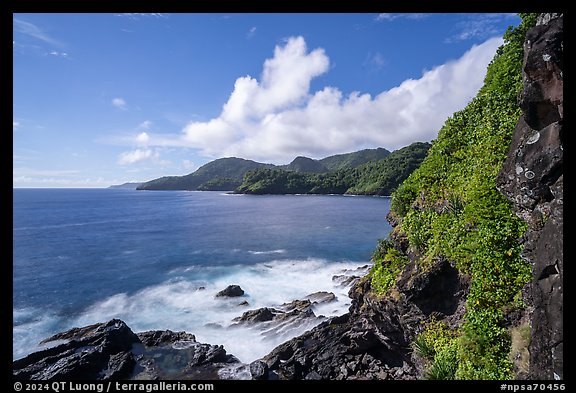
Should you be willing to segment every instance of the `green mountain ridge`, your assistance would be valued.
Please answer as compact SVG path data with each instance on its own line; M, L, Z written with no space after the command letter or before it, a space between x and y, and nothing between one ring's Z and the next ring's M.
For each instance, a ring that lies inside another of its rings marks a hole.
M306 157L298 156L289 164L285 166L281 166L280 168L285 170L292 171L307 173L323 173L331 171L319 161Z
M375 149L366 149L354 152L336 155L317 160L301 156L296 157L290 164L280 166L234 157L221 158L207 163L194 172L183 176L166 176L142 183L136 190L180 190L221 191L234 191L243 184L245 174L251 170L270 169L299 173L314 174L326 173L338 170L355 168L371 161L387 157L391 153L382 147Z
M201 190L224 191L232 190L241 184L244 175L247 171L260 168L275 167L271 164L266 164L240 158L231 157L214 160L204 165L194 172L183 176L166 176L146 182L139 186L136 190Z
M430 147L428 143L417 142L388 154L383 158L377 161L369 161L356 167L344 167L335 171L324 173L309 173L288 171L276 168L268 168L251 171L246 173L243 183L236 189L235 193L258 194L341 194L390 195L409 174L420 165ZM342 162L354 162L355 157L348 155L342 155Z
M348 153L335 155L324 158L318 161L330 171L334 171L347 168L355 168L370 161L377 161L384 158L390 154L391 152L386 149L380 147L375 149L365 149L352 153Z

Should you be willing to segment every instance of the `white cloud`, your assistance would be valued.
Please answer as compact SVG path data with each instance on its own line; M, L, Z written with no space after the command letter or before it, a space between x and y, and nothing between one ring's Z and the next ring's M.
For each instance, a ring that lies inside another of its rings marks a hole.
M192 171L190 170L196 169L196 164L193 162L189 160L185 159L186 160L182 160L182 168L185 168L183 169Z
M140 132L136 137L136 142L141 145L147 145L150 139L150 137L148 133L146 132Z
M238 144L250 143L256 137L255 143L260 138L261 128L270 120L269 116L303 105L309 100L309 91L310 83L313 78L326 72L329 66L329 60L322 49L317 49L307 54L306 43L302 37L288 38L286 45L275 47L274 57L266 60L260 82L249 76L237 78L232 94L224 106L220 117L206 122L191 122L184 129L184 139L190 146L204 149L206 154L219 154L224 146L238 146Z
M64 52L54 51L54 50L48 53L50 56L66 58L69 56L68 53Z
M14 121L13 119L13 131L20 127L20 123L18 121Z
M119 165L126 165L133 164L137 162L153 158L158 159L160 154L156 151L152 151L154 150L147 148L145 149L136 149L131 151L120 153L118 160Z
M81 172L77 170L65 170L39 169L23 167L13 168L13 177L42 177L46 176L59 177L67 177L76 175Z
M142 130L148 130L152 127L153 123L153 122L149 120L146 120L144 121L138 125L137 129Z
M455 32L444 41L447 43L451 43L464 41L474 39L484 39L501 33L502 25L506 20L517 19L520 17L516 14L510 13L487 13L483 14L464 14L462 20L455 25Z
M168 18L167 14L163 13L122 13L120 14L115 14L115 16L124 17L133 20L138 20L142 18L164 19Z
M314 93L310 92L310 80L328 71L330 61L321 48L308 52L303 37L289 38L284 46L276 46L273 59L266 59L260 81L248 76L237 78L233 91L218 117L205 122L191 122L186 126L178 144L200 149L207 156L236 156L273 162L283 162L297 155L316 157L379 146L393 150L417 141L429 141L434 139L447 117L464 107L482 85L487 66L502 41L496 37L473 47L461 57L427 71L418 79L408 79L399 86L374 96L357 92L345 96L338 88L328 87Z
M247 38L249 38L249 39L254 37L256 33L257 29L257 28L258 27L254 26L250 28L247 34Z
M429 16L429 14L423 13L379 13L375 18L376 21L393 21L399 19L405 19L416 20L423 19Z
M193 121L186 126L181 135L171 137L150 135L146 141L149 146L182 146L200 149L203 155L214 157L235 156L276 163L285 163L300 154L315 158L371 147L384 147L392 151L416 141L429 141L436 138L438 131L448 117L465 106L482 85L487 66L502 42L502 38L493 38L473 47L460 57L426 71L417 79L408 79L396 87L373 96L356 92L345 96L337 87L326 87L319 91L310 92L311 80L329 70L329 59L321 48L308 52L303 37L289 38L284 44L276 47L272 58L266 60L259 80L247 75L237 79L232 92L218 117L205 121ZM151 154L144 150L129 157L138 158Z
M373 70L381 70L386 64L386 60L382 54L380 52L376 51L377 52L369 52L366 57L366 58L363 63L363 66Z
M122 98L119 97L112 99L111 103L117 108L122 110L126 110L127 108L127 104L125 100Z

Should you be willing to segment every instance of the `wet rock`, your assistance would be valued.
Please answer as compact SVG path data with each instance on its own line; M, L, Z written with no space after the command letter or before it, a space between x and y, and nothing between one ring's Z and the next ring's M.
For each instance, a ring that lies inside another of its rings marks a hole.
M267 380L268 378L268 365L260 360L256 360L250 364L250 372L253 380Z
M215 296L218 297L236 297L243 296L245 292L244 291L239 285L229 285L224 289L216 294Z
M312 306L312 302L311 301L307 299L302 299L304 300L294 300L291 302L282 304L280 307L283 311L291 311L295 309L300 310L305 310L311 307Z
M114 319L106 323L96 324L81 328L75 328L65 332L57 334L43 341L43 344L58 340L65 340L66 342L57 346L31 354L13 362L13 374L16 379L39 380L70 379L81 379L94 380L106 378L127 378L135 363L132 353L132 345L139 342L138 338L123 321Z
M353 275L339 274L341 275L335 275L332 277L332 281L336 284L341 287L346 287L350 286L356 282L360 277L361 276Z
M246 311L239 317L233 319L234 322L244 324L251 324L259 322L271 321L275 315L271 308L261 308L259 309Z
M183 341L188 342L195 342L196 340L194 335L183 331L179 332L174 332L170 330L166 330L160 331L157 330L153 331L140 332L137 335L142 344L149 347L166 345L174 343Z
M336 297L334 293L325 291L319 291L305 296L305 299L310 301L313 305L314 304L328 303L336 300Z
M63 343L52 348L33 353L24 358L13 362L13 374L15 379L28 380L73 380L82 379L86 380L135 379L141 380L174 379L220 379L219 371L242 365L236 357L227 353L221 345L213 345L196 342L194 335L186 332L158 331L149 331L136 334L121 320L114 320L81 328L75 328L48 338L43 342L63 341Z

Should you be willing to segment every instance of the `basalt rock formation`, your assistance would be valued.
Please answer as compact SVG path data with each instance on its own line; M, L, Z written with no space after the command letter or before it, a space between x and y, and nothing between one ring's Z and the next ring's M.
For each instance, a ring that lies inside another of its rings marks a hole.
M539 17L536 27L529 31L526 37L523 74L524 88L519 101L523 113L515 130L509 154L497 181L498 189L512 201L514 210L529 226L524 238L524 248L523 257L533 265L533 280L526 292L526 297L531 308L530 377L536 379L563 379L563 78L563 16L556 14L544 14Z
M62 332L43 341L47 344L54 342L55 346L29 355L13 362L13 374L15 379L28 380L80 380L137 379L141 380L164 379L220 379L220 373L241 364L234 356L227 354L222 346L205 344L196 342L194 335L185 332L159 331L151 331L135 334L122 320L114 319L107 322Z

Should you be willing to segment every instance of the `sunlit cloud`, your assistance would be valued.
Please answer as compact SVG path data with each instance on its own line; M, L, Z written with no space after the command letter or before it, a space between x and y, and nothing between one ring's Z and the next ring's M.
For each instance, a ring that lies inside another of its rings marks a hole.
M143 149L136 149L131 151L120 153L118 160L119 165L128 165L136 163L145 160L153 158L159 158L159 153L148 148Z
M329 71L330 60L321 48L309 51L303 37L293 37L275 48L273 57L266 60L259 80L250 76L239 77L219 116L206 121L192 121L184 129L181 135L148 135L147 146L183 146L198 149L207 157L236 156L270 162L283 163L297 155L305 155L316 158L365 148L378 146L393 150L417 141L431 141L447 118L465 106L474 96L482 85L487 66L502 43L502 38L493 38L472 47L460 57L426 71L417 79L408 79L398 86L375 95L356 92L346 95L337 88L329 86L314 92L310 91L311 80Z
M406 80L397 86L374 95L360 92L345 94L335 86L328 86L311 92L312 80L330 71L330 59L322 48L309 50L303 37L291 37L275 47L273 56L265 60L259 78L248 75L238 77L219 115L211 119L189 121L180 134L156 133L142 125L137 133L124 141L135 149L121 154L118 160L119 164L126 165L144 161L160 164L158 148L179 147L192 148L205 157L214 158L235 156L259 161L282 164L300 155L316 158L368 148L382 147L393 151L416 141L432 141L448 117L465 106L476 94L483 82L487 67L503 40L499 37L491 38L478 45L474 45L460 57L423 71L419 77ZM385 54L377 53L366 59L374 65L385 65Z
M112 98L111 104L112 102L112 105L119 109L124 110L128 109L127 108L127 102L122 98L118 97L113 99Z

